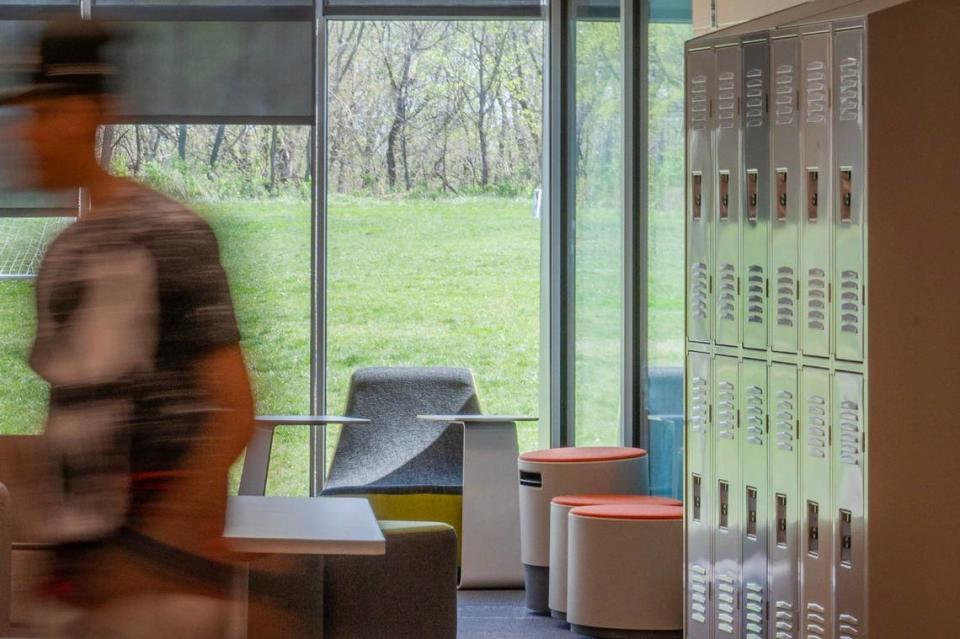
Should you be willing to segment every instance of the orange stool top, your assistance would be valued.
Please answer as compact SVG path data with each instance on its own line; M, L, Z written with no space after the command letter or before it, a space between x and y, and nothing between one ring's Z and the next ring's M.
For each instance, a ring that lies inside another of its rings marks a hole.
M639 458L647 455L646 451L638 448L618 447L565 447L540 450L524 453L519 456L521 461L551 463L568 463L591 462L616 461Z
M610 504L606 505L577 507L570 511L570 515L590 518L603 519L634 520L681 520L683 516L683 508L679 506L656 504Z
M583 495L568 495L555 497L551 502L561 505L575 508L579 507L621 504L649 504L669 506L683 506L682 502L673 498L658 496L622 494L585 494Z

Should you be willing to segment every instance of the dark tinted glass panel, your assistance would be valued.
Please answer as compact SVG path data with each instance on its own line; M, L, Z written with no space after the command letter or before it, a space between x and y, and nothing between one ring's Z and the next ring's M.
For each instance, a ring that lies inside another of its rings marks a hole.
M171 122L183 117L204 118L214 122L228 118L276 118L308 122L312 113L313 66L312 23L306 22L151 22L124 23L130 34L127 44L113 52L124 71L125 110L131 117L164 119Z

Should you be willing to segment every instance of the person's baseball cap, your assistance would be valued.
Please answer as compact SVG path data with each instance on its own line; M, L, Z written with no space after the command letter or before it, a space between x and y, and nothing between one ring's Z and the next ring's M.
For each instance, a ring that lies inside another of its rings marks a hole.
M0 106L21 104L39 98L78 95L102 95L112 93L117 73L116 66L104 59L104 49L115 40L115 35L99 21L74 18L62 18L50 22L46 26L40 40L38 64L32 73L31 84L0 93Z

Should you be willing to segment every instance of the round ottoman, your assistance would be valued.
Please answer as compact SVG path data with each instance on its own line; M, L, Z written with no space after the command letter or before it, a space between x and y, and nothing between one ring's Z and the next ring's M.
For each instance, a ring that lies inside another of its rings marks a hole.
M677 506L646 504L613 504L573 508L569 514L568 602L567 619L574 632L594 637L678 638L682 636L683 616L683 508Z
M542 614L548 614L550 502L556 496L581 493L618 493L643 494L648 492L647 452L641 449L618 447L580 447L549 449L524 453L519 458L521 553L526 591L526 604L529 609Z
M682 506L682 502L672 498L646 495L602 494L557 496L551 501L550 527L549 602L550 614L557 619L565 620L567 607L568 520L568 514L574 508L589 506L617 504L622 505L655 505Z

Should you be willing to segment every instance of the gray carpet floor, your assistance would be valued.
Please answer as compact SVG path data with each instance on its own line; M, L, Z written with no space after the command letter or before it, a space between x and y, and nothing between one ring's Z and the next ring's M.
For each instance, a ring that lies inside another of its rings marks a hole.
M461 591L458 596L458 639L574 639L580 636L572 634L567 625L552 618L532 614L524 607L524 591L492 591Z

